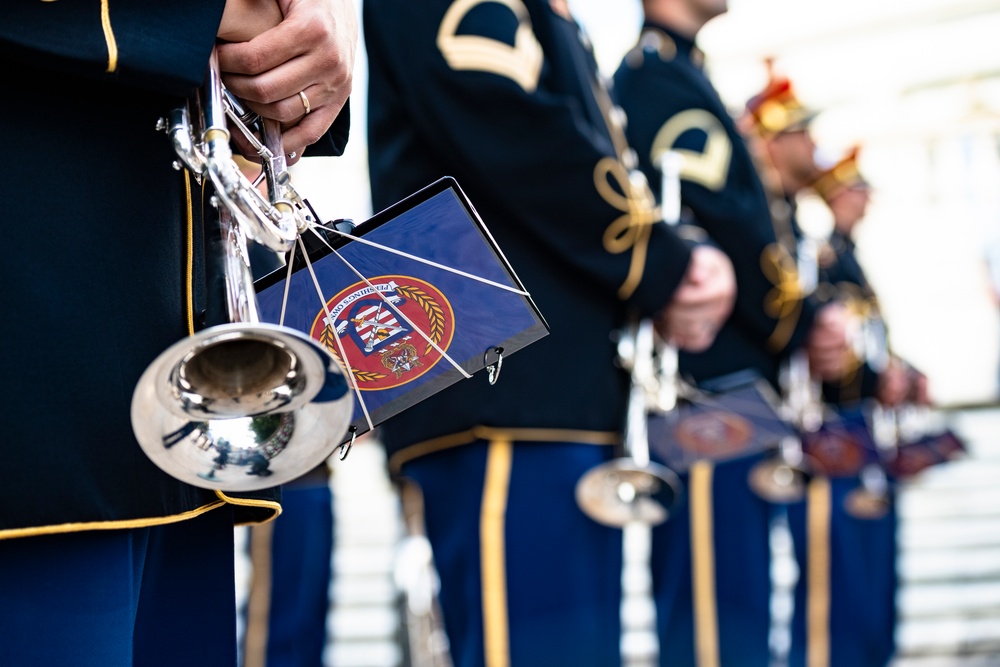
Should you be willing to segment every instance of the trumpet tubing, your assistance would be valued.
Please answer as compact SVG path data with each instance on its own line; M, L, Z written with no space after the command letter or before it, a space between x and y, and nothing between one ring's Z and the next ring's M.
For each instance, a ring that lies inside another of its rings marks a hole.
M623 366L631 372L631 383L621 455L589 470L578 482L575 491L577 503L584 513L599 523L614 527L621 527L634 522L655 525L665 522L681 500L683 485L677 474L665 466L650 460L647 424L649 410L659 408L664 394L663 383L676 383L676 363L672 368L674 376L658 377L654 365L654 334L652 322L647 319L623 331L619 344L619 356Z
M210 187L217 216L206 215L207 274L223 274L211 284L223 286L224 312L229 321L212 325L181 340L162 353L144 372L134 391L131 412L133 430L144 453L165 472L194 486L231 491L249 491L275 486L299 477L323 462L345 441L354 406L343 369L324 347L305 334L289 328L260 322L246 247L248 237L277 252L291 250L306 224L286 194L289 188L278 131L273 128L258 128L267 145L261 144L262 158L266 159L269 198L264 198L240 171L230 152L224 93L213 52L204 89L165 123L180 161Z

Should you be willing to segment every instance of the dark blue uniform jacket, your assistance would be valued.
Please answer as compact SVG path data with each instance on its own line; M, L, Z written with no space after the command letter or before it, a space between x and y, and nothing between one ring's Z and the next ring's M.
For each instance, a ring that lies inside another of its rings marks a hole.
M681 354L681 371L699 381L752 367L775 384L781 360L803 343L815 311L815 303L800 293L793 255L792 231L773 222L767 197L750 154L727 109L702 69L701 53L691 40L664 26L646 23L636 47L627 55L614 78L614 92L626 113L629 142L637 150L640 166L652 184L660 184L661 173L655 161L668 149L680 153L684 160L681 175L682 222L699 225L732 259L737 276L738 292L735 312L708 351L698 354Z
M369 160L374 207L380 210L442 176L454 176L470 198L550 326L551 334L505 362L499 383L491 388L481 376L458 384L399 415L384 426L383 437L392 451L413 443L479 426L619 431L623 418L626 378L616 366L612 336L632 311L645 316L665 306L687 267L690 245L663 225L630 228L616 241L614 224L629 221L621 183L628 178L617 158L606 116L600 109L594 58L573 20L555 12L546 0L527 0L524 5L487 2L469 4L438 0L416 3L403 0L368 0L364 6L364 26L369 56Z
M275 515L277 493L271 490L231 499L176 481L151 463L134 439L129 419L132 393L141 373L164 349L187 334L184 293L189 251L184 235L189 206L182 175L170 167L175 157L168 135L156 129L157 120L175 108L201 83L222 13L223 0L177 0L166 4L129 0L110 3L103 18L100 3L16 1L0 3L0 52L6 69L0 125L8 160L0 183L6 256L0 267L3 296L0 302L0 364L3 368L4 427L0 442L4 481L0 486L0 538L98 528L125 528L173 521L228 501L239 504L240 520L261 520ZM190 198L197 213L201 194L195 189Z

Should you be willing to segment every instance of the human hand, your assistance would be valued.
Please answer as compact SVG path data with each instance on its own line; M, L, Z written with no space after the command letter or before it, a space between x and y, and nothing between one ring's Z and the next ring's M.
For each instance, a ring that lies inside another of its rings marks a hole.
M908 376L909 380L909 388L907 397L909 401L917 405L926 406L930 406L932 403L929 390L929 382L927 376L923 373L907 365Z
M217 35L219 39L228 42L244 42L249 41L264 32L277 26L283 19L281 11L276 0L227 0Z
M264 117L279 121L283 128L282 143L290 164L294 164L306 148L321 138L331 126L350 95L358 33L357 15L351 0L278 0L278 7L283 17L279 24L242 43L223 43L218 46L219 65L224 84L251 109ZM229 2L255 6L266 4L263 0L227 0L227 13ZM230 28L234 34L246 31L244 27Z
M830 381L840 380L848 370L848 364L852 358L847 334L849 323L849 316L845 307L837 302L823 307L818 311L808 338L806 347L811 372L822 380Z
M702 352L712 344L718 331L732 311L736 294L736 281L731 261L722 251L710 246L696 246L692 252L689 266L680 285L674 294L671 302L656 318L657 329L663 338L680 349L691 352Z
M911 381L909 371L898 359L894 358L889 361L886 367L879 375L878 380L877 397L880 403L887 407L896 407L908 400L911 390Z

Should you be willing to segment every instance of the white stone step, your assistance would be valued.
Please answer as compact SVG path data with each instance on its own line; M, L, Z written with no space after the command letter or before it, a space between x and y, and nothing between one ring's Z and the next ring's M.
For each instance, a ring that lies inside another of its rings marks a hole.
M379 642L353 641L339 640L328 645L324 653L324 663L330 667L397 667L402 664L402 651L395 643L383 641Z
M342 576L334 580L331 589L332 600L335 605L344 607L368 604L374 605L387 606L394 604L398 594L391 577L387 574L367 576Z
M938 584L928 584L903 587L899 592L898 599L900 618L906 620L913 618L934 618L945 619L951 616L962 618L970 616L1000 616L1000 579L989 581L978 580L966 582L950 582Z
M1000 580L1000 547L981 547L958 549L923 549L915 551L905 551L899 556L897 569L903 584L913 587L926 583L954 581Z
M1000 545L1000 517L992 517L980 519L963 517L944 520L934 519L907 521L901 525L898 532L900 549L915 551L925 549L980 547Z
M982 518L1000 518L1000 485L995 483L977 486L967 485L958 485L951 489L921 489L904 493L897 499L899 516L914 523L928 519L973 517Z
M958 617L943 619L939 618L904 623L899 627L897 634L900 655L907 656L930 655L959 657L971 653L987 654L992 653L1000 655L1000 616L984 618L964 618ZM996 667L999 661L983 663Z
M359 547L336 549L333 559L335 572L340 573L344 576L350 576L380 574L387 574L392 571L394 560L391 548L381 548L377 546Z
M333 637L333 641L349 639L354 640L362 639L369 640L387 639L391 641L399 630L399 620L395 606L380 604L340 606L334 608L328 620L327 626Z

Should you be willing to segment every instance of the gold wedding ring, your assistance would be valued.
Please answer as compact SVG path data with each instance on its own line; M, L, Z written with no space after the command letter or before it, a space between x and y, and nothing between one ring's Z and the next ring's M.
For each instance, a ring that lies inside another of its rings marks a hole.
M311 106L307 96L304 91L300 91L298 94L300 98L305 110L305 114L308 115L311 110Z

